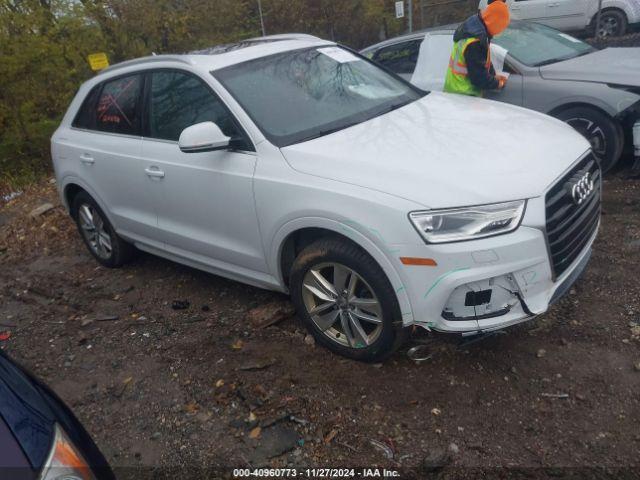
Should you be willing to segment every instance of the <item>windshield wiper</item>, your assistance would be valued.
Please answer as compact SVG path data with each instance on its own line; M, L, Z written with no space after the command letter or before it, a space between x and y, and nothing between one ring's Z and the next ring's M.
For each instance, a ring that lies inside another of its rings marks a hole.
M352 122L346 124L323 130L322 130L307 137L305 137L297 141L296 143L301 143L334 133L338 131L343 130L350 127L358 124L363 122Z
M384 109L372 117L338 126L331 128L322 130L309 136L296 141L296 143L301 143L334 133L336 132L364 122L372 118L383 115L390 112L400 108L408 104L410 102L407 101L394 104Z

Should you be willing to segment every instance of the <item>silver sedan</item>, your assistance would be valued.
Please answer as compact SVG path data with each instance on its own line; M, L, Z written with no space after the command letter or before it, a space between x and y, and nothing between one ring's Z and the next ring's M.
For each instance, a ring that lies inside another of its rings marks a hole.
M580 40L546 26L530 22L514 21L509 28L492 42L492 56L496 70L510 75L504 91L487 93L487 98L526 107L553 116L570 124L590 141L604 171L610 170L618 161L625 149L640 151L640 48L608 48L600 51ZM427 30L392 39L364 49L363 54L424 90L442 90L453 42L454 25ZM634 142L634 124L637 137Z

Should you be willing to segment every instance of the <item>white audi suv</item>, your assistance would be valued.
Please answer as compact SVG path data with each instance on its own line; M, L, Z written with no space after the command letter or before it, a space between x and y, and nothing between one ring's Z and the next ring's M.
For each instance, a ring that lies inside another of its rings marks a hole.
M91 254L106 267L124 265L136 248L206 271L260 287L290 293L299 317L320 344L351 358L375 362L394 351L412 325L440 332L472 335L509 326L541 314L570 287L587 264L600 219L600 170L587 141L570 127L550 117L520 108L475 98L422 91L356 53L331 42L304 35L287 35L250 40L183 55L152 56L112 66L82 85L52 139L52 154L59 192Z

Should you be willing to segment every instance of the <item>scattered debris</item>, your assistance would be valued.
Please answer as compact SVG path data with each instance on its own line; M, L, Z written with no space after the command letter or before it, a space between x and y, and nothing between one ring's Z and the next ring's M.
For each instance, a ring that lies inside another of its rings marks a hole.
M117 315L101 315L95 317L95 321L101 322L106 321L115 321L119 319L119 316Z
M640 361L634 364L634 369L639 372L640 372Z
M315 340L313 336L309 334L307 334L304 338L304 343L309 346L314 346L315 344Z
M450 443L449 448L448 448L451 453L455 455L459 454L460 450L457 444L453 443Z
M407 351L407 357L413 361L418 364L432 359L434 354L432 350L429 345L418 345L411 348Z
M265 328L278 323L287 318L290 318L295 312L293 305L289 302L273 302L266 305L254 308L247 313L247 317L254 327L259 328Z
M225 383L224 380L220 379L215 383L215 387L217 388L221 388L220 387L224 386Z
M23 192L21 191L15 191L17 192L12 192L8 194L2 196L2 198L3 202L7 203L14 199L23 194Z
M332 429L324 438L323 440L326 445L330 444L334 438L335 438L338 433L338 430L334 429Z
M257 359L243 365L239 367L239 370L246 371L256 371L265 369L275 364L275 359L271 358L267 359Z
M189 308L191 303L187 300L174 300L171 305L172 310L184 310Z
M541 393L540 396L548 398L552 398L565 399L569 398L569 394L563 393L554 394L550 393Z
M299 418L293 415L289 415L289 420L295 423L302 425L308 425L310 422L307 420Z
M11 336L11 332L9 331L3 331L5 332L0 332L0 341L7 341Z
M258 427L253 428L249 434L249 438L255 439L259 438L262 431L262 429L260 426L256 426Z
M386 458L391 459L395 458L394 457L394 453L391 447L386 444L387 443L382 442L372 439L369 440L369 441L371 445L375 447L383 452Z
M231 348L234 350L240 350L243 348L244 344L244 343L242 340L238 339L231 345Z
M160 439L161 435L160 432L155 432L151 435L150 439L155 441L156 440Z
M431 411L431 413L435 416L439 416L441 414L441 410L438 408L433 408Z
M88 326L93 323L94 320L90 318L86 318L81 321L81 327L85 327Z
M539 349L536 354L537 358L541 358L545 357L546 353L546 350L544 349Z
M36 218L53 209L54 207L53 203L46 202L37 207L30 212L29 215L32 218Z

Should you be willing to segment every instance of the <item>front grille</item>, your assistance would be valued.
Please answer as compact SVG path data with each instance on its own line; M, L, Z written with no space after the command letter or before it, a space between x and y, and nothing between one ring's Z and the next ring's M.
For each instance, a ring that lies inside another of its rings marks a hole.
M597 228L600 217L601 191L601 172L594 155L590 154L555 184L547 194L545 199L546 209L546 233L554 276L557 279L576 259L584 249ZM593 189L589 195L584 196L590 180L593 180ZM582 180L583 182L578 189L573 187ZM582 196L582 202L577 204ZM588 173L590 177L584 177Z

